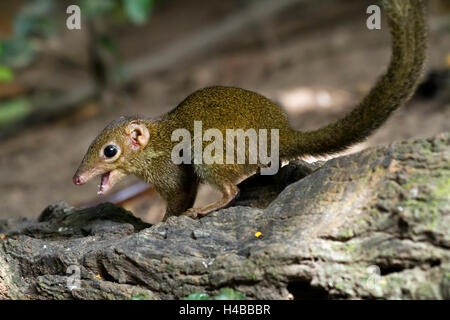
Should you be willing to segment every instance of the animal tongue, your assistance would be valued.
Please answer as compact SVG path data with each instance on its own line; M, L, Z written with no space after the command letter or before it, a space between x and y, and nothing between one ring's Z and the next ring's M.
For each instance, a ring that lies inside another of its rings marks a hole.
M109 179L109 175L110 173L108 172L103 174L102 173L101 180L101 185L100 183L98 194L102 194L104 190L104 188L106 185Z

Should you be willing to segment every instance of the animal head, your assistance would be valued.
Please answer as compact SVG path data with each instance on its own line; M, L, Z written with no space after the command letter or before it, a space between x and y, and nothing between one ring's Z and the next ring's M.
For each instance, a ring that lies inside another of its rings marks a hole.
M149 141L149 131L146 122L135 117L122 117L108 124L99 135L95 139L89 147L82 161L73 178L73 182L77 185L82 185L96 176L101 175L98 194L104 194L123 178L131 173L127 169L133 166L129 164L139 157Z

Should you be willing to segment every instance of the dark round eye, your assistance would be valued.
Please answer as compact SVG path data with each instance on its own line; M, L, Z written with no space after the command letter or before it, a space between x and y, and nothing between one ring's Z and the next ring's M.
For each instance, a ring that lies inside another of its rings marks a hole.
M104 152L105 157L110 158L114 157L117 154L118 150L116 146L112 145L109 145L105 147Z

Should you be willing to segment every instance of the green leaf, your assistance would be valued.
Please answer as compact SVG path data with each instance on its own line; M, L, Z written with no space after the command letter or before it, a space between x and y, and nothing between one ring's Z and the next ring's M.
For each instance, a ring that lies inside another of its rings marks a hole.
M29 39L21 37L14 37L16 38L6 39L2 41L2 53L0 56L0 64L7 65L13 67L23 67L29 65L33 60L35 56L35 51L33 48Z
M26 3L14 20L14 37L28 37L36 35L40 35L46 37L48 37L56 32L58 28L54 20L53 15L55 7L55 4L53 0L33 0Z
M31 110L31 105L29 101L25 98L16 98L18 99L11 100L6 102L0 103L0 125L3 125L20 120L30 114Z
M136 24L144 24L147 20L149 15L153 8L154 4L154 0L123 0L123 3L126 14L131 21Z
M186 300L210 300L210 298L207 294L203 293L193 293L183 299Z
M102 35L98 37L97 41L102 48L106 50L111 54L115 56L117 56L119 51L116 43L111 37L106 34L102 34Z
M246 298L244 293L239 292L234 290L230 288L223 288L219 291L219 295L218 295L213 299L218 300L243 300Z
M7 66L3 65L0 65L0 82L8 82L13 80L14 78L14 74L12 70L12 69Z
M123 79L124 80L127 74L126 69L123 63L119 62L118 62L117 66L114 68L113 73L113 79L116 83L120 83Z
M80 3L80 8L82 13L89 17L92 17L105 14L108 13L113 10L116 5L117 5L116 1L110 0L81 0Z
M137 296L133 296L129 299L132 300L149 300L149 295L146 293L141 293L143 294L138 294Z

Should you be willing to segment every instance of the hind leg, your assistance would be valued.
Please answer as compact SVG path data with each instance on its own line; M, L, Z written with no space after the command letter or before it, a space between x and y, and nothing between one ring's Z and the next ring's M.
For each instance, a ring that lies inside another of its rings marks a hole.
M185 214L193 218L204 216L212 212L220 209L229 206L233 200L239 195L239 189L237 186L241 181L254 174L257 169L257 165L227 164L212 164L208 165L204 164L202 165L194 166L197 175L201 181L217 187L222 193L222 198L218 201L201 208L192 208L186 211Z
M222 198L218 201L201 208L191 208L187 210L184 214L192 218L199 218L219 209L226 207L238 196L239 190L237 186L233 184L227 184L222 187Z

